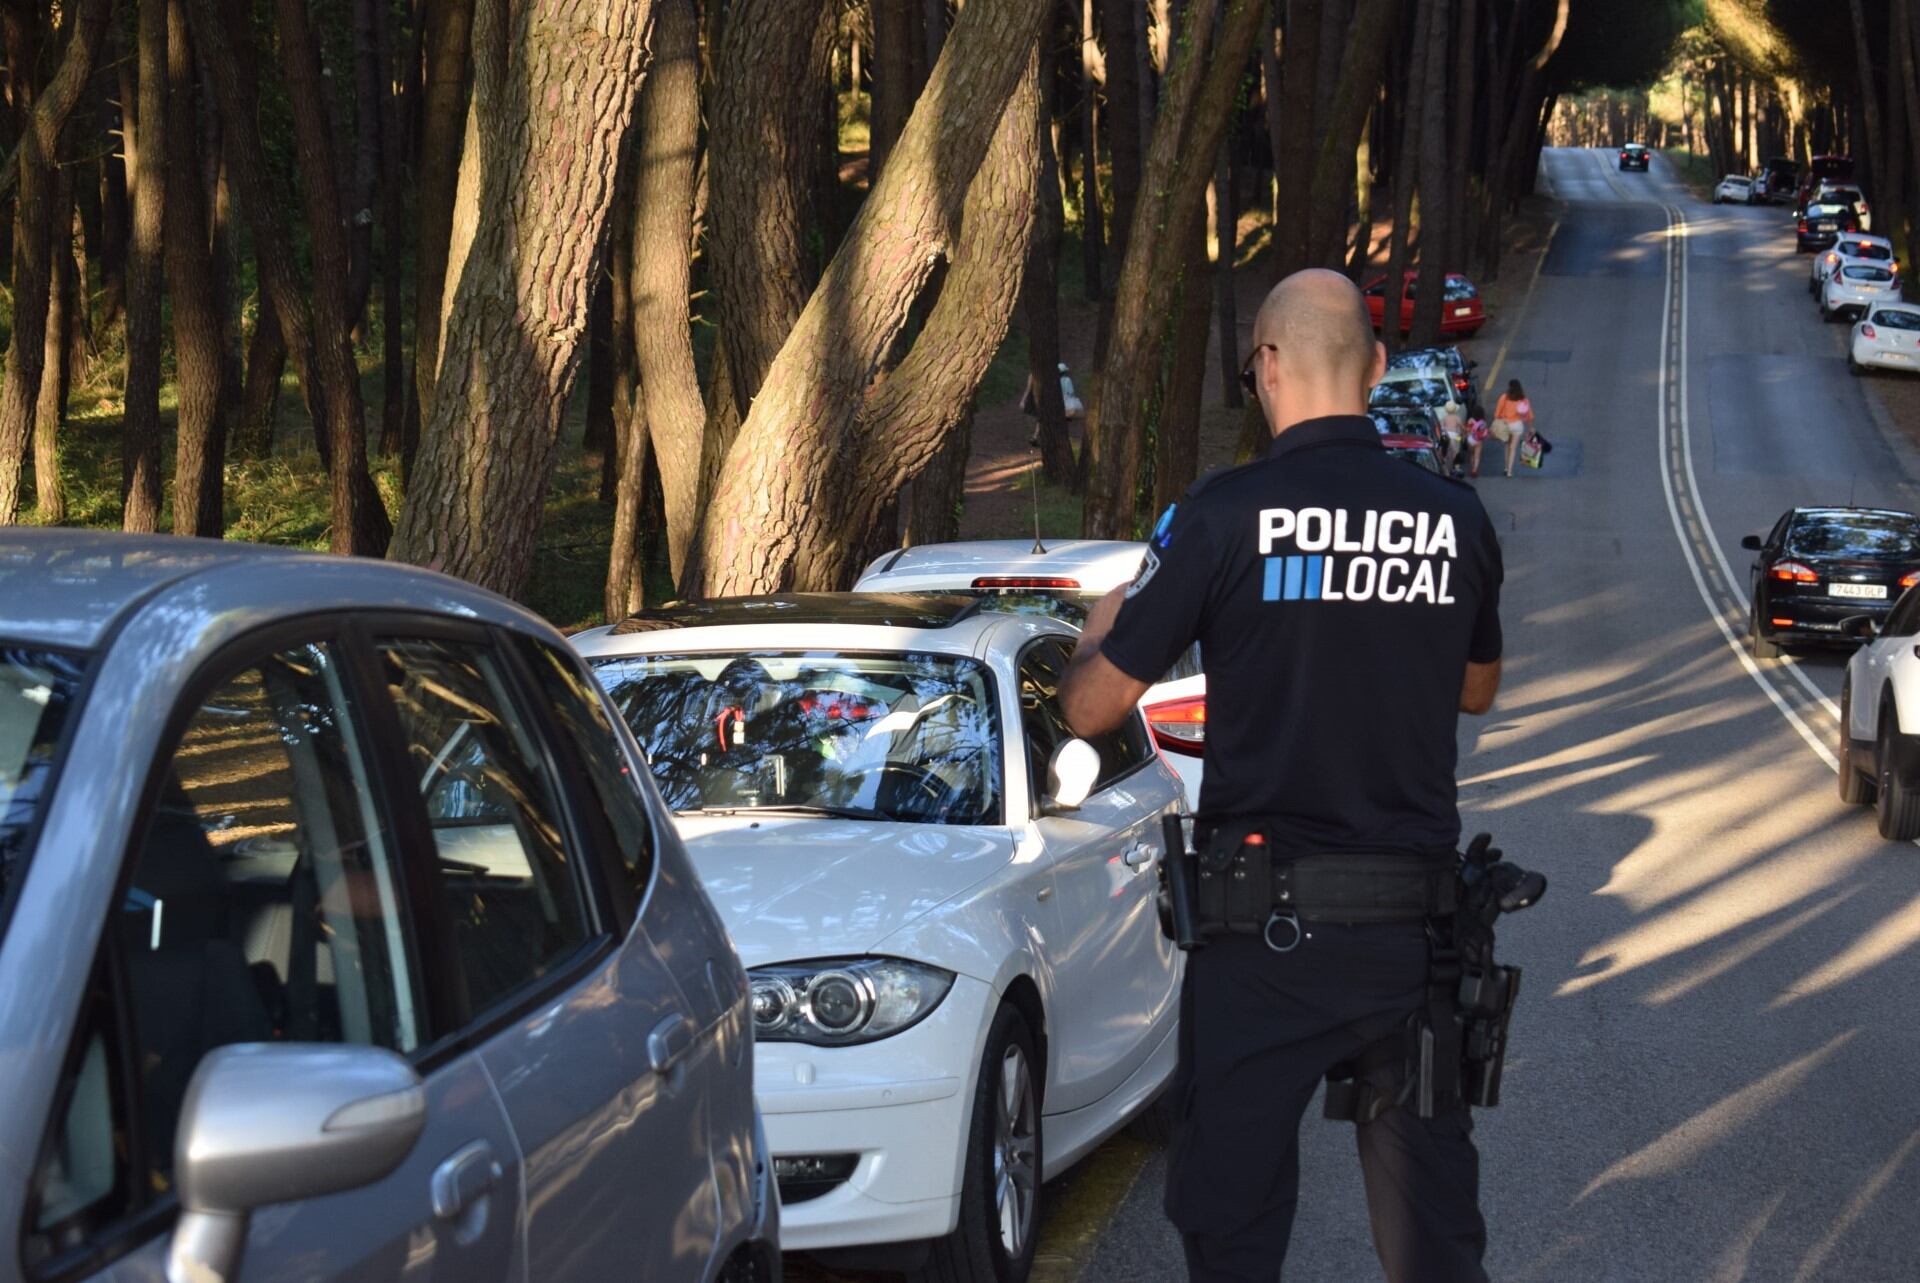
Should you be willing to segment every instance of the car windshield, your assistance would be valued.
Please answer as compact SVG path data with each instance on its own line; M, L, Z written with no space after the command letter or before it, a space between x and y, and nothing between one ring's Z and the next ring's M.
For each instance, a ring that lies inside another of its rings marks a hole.
M1920 559L1920 519L1910 515L1893 513L1855 512L1831 514L1803 514L1794 523L1787 540L1788 554L1804 557L1823 557L1902 562Z
M1408 406L1413 407L1443 404L1453 396L1453 390L1450 383L1442 378L1417 377L1378 383L1371 392L1370 405L1374 407Z
M1911 331L1920 330L1920 312L1887 310L1874 312L1871 319L1874 324L1893 329Z
M610 658L595 661L595 673L636 735L666 802L679 812L755 810L933 824L997 823L1001 808L1000 719L986 668L970 658L924 654L732 653Z
M1818 204L1808 207L1808 218L1828 218L1837 217L1847 212L1846 206L1834 204Z
M24 871L37 819L44 811L64 728L74 704L83 673L83 662L66 655L0 642L0 909L8 902L13 885Z
M1477 288L1463 278L1449 277L1445 283L1444 300L1452 302L1472 300L1478 298Z
M1378 432L1384 436L1408 436L1431 437L1430 421L1424 413L1417 414L1404 411L1373 409L1369 414Z
M1892 279L1892 273L1886 268L1867 265L1848 265L1843 270L1843 274L1848 280L1867 282L1885 283Z
M1879 261L1886 261L1892 258L1891 250L1884 246L1863 242L1843 242L1838 250L1841 256Z
M1424 348L1404 351L1389 356L1387 369L1392 370L1444 370L1458 367L1461 363L1457 349Z

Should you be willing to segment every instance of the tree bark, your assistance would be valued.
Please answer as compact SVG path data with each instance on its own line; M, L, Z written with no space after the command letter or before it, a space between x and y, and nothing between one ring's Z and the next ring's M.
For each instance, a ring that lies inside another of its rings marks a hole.
M1142 171L1146 140L1140 125L1143 87L1140 81L1136 15L1141 0L1100 0L1107 107L1108 153L1113 214L1105 255L1106 278L1102 283L1101 303L1096 322L1095 364L1102 364L1114 321L1114 293L1126 256L1143 179Z
M138 111L136 119L137 151L132 242L129 254L122 485L123 529L134 532L157 531L162 503L159 405L166 184L167 0L137 0Z
M167 128L166 266L170 284L178 398L173 516L173 533L218 538L224 533L223 480L225 414L220 402L223 382L221 321L215 296L196 114L196 71L185 0L167 0L167 64L165 81Z
M1187 11L1178 54L1167 82L1133 226L1117 292L1113 333L1089 407L1085 448L1092 461L1082 532L1092 538L1126 538L1134 528L1144 425L1137 417L1151 404L1161 365L1154 357L1165 320L1172 312L1193 229L1202 217L1205 191L1235 98L1235 91L1267 12L1263 0L1207 0Z
M1097 90L1101 77L1100 52L1094 35L1094 0L1081 0L1080 82L1081 88L1081 158L1080 203L1082 214L1082 297L1088 301L1098 301L1103 295L1104 231L1104 211L1101 200L1098 171L1100 115Z
M1032 224L1035 124L1023 111L1038 111L1036 50L1046 10L1023 0L968 0L948 37L949 44L891 157L755 399L704 520L701 586L709 595L836 585L850 577L862 532L891 492L926 464L952 430L1001 338L1015 300ZM905 329L916 301L941 261L951 252L951 263L918 342L888 377L875 385L871 377ZM976 180L986 155L1026 154L1024 183Z
M1235 264L1237 259L1238 167L1233 160L1231 139L1222 143L1215 172L1210 205L1217 256L1212 275L1218 339L1217 343L1223 407L1230 409L1243 409L1242 389L1238 377L1238 359L1237 302L1234 283Z
M1358 0L1346 38L1337 87L1328 101L1326 121L1317 121L1318 149L1314 159L1311 204L1308 212L1309 250L1304 266L1339 266L1347 235L1349 206L1344 194L1352 176L1355 150L1378 92L1388 37L1399 9L1399 0Z
M648 524L650 494L647 485L650 449L638 382L633 303L634 219L616 221L609 236L611 337L616 356L611 393L612 438L603 462L601 502L612 504L614 519L603 605L606 621L612 623L645 605L645 573L654 533ZM643 146L637 139L630 144L616 180L616 208L629 208L634 204L636 173ZM659 21L657 8L653 55L638 111L645 117L647 98L660 72Z
M243 458L265 458L273 449L281 383L289 355L272 303L263 298L248 349L236 433L232 446L233 452Z
M1568 20L1570 0L1558 0L1555 20L1539 50L1521 68L1519 82L1511 100L1512 110L1503 132L1492 135L1503 139L1490 163L1487 225L1482 229L1484 238L1483 258L1485 279L1497 278L1502 246L1502 229L1525 152L1538 138L1538 116L1546 96L1542 86L1542 72L1562 44ZM1519 23L1516 14L1513 36L1517 39Z
M1461 0L1456 39L1456 62L1453 78L1453 121L1447 161L1449 168L1446 257L1449 270L1465 268L1467 250L1472 241L1468 221L1470 206L1468 179L1472 162L1474 122L1477 118L1479 49L1479 0Z
M1417 151L1403 158L1404 163L1418 166L1421 218L1419 270L1409 346L1428 346L1438 343L1445 299L1445 275L1454 266L1446 258L1451 239L1447 219L1452 206L1448 168L1447 105L1455 97L1448 83L1451 17L1456 0L1429 0L1425 82L1422 97L1410 105L1422 115Z
M1163 403L1156 427L1153 484L1150 512L1163 512L1182 497L1197 476L1199 433L1209 332L1208 315L1211 293L1209 286L1205 223L1197 221L1181 285Z
M396 69L384 78L392 88L379 91L381 191L380 252L383 391L379 450L384 455L403 455L407 448L407 407L412 386L408 376L403 318L405 314L404 267L407 227L404 179L406 164L406 120L416 96L419 59L396 49L387 5L376 4L376 38L385 61Z
M974 414L969 408L923 470L914 475L906 499L901 544L909 546L953 541L958 538L964 501L967 464L970 453Z
M1411 220L1419 178L1417 162L1423 124L1422 105L1427 99L1427 70L1430 64L1429 38L1435 5L1442 0L1431 0L1417 7L1407 66L1402 74L1407 91L1400 104L1400 127L1392 157L1394 207L1380 337L1390 353L1406 345L1399 323L1405 307L1404 286L1412 238Z
M1277 184L1273 272L1276 280L1315 264L1312 241L1312 212L1314 208L1316 157L1315 110L1324 0L1293 0L1286 4L1287 21L1284 45L1279 58L1279 99L1267 116Z
M124 135L128 132L116 93L106 92L100 95L100 132L103 145L100 242L97 254L101 286L98 332L109 331L120 320L124 301L126 251L129 239L130 217L127 162Z
M664 496L668 561L674 583L680 585L697 529L706 418L693 355L689 297L691 286L691 217L695 187L695 157L700 125L697 17L692 0L655 0L653 57L641 96L635 146L631 284L633 348L643 409L639 412L658 467ZM621 500L637 507L642 501L637 462L634 469L622 468Z
M604 6L592 0L479 0L473 32L474 100L456 213L465 243L444 329L441 369L395 542L395 554L509 594L521 587L530 564L568 391L578 366L590 280L600 268L620 146L633 116L653 7L651 0Z
M590 288L587 325L587 393L581 446L587 453L610 453L616 448L611 420L614 350L612 332L612 281L604 269L595 279Z
M915 0L870 0L874 46L871 121L870 183L876 178L910 113L920 87L915 78L912 45L917 35L909 17L909 7Z
M51 266L45 326L44 363L34 424L34 456L36 517L42 524L55 525L66 521L67 508L60 468L60 437L64 428L70 347L67 331L69 311L84 309L85 297L78 294L72 244L73 169L66 163L56 168L51 216L49 222ZM71 147L62 146L70 161Z
M438 373L442 311L446 300L449 246L467 113L470 49L475 0L424 0L422 109L418 145L414 365L414 381L418 417L423 421L430 415L433 392ZM412 455L402 450L410 469Z
M374 210L378 195L382 145L382 119L387 82L380 15L388 0L353 0L352 18L354 76L353 109L354 132L350 187L342 212L347 226L350 258L347 298L353 329L361 327L374 278Z
M349 293L352 253L343 224L319 55L304 0L274 0L280 38L281 66L290 103L300 178L312 244L313 278L313 370L323 389L326 417L314 427L328 440L331 512L330 550L344 555L383 556L393 532L383 502L368 473L364 404L352 336L355 320Z
M1061 244L1063 216L1057 172L1046 114L1040 113L1038 143L1041 167L1036 205L1036 226L1032 239L1021 307L1026 322L1030 396L1035 421L1034 436L1044 473L1051 483L1075 489L1078 481L1059 376L1060 349L1058 264Z

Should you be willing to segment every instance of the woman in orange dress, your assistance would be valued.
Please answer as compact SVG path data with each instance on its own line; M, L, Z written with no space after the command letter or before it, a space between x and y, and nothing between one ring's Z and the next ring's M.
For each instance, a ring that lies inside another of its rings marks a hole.
M1491 436L1505 444L1505 475L1511 478L1516 454L1522 439L1532 436L1534 415L1528 398L1520 382L1516 379L1510 381L1505 392L1497 402L1491 427Z

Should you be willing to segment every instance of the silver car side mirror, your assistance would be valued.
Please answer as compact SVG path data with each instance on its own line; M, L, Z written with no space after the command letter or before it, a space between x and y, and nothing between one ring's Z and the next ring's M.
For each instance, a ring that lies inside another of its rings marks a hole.
M1091 794L1098 780L1100 768L1099 752L1084 739L1075 738L1065 741L1056 748L1049 762L1047 794L1041 809L1045 813L1069 812L1078 809Z
M390 1174L412 1149L426 1123L426 1089L410 1063L391 1051L367 1046L317 1044L238 1044L215 1049L202 1059L186 1092L177 1132L174 1174L182 1211L168 1248L168 1283L233 1283L243 1255L251 1210L270 1204L303 1200L367 1185Z

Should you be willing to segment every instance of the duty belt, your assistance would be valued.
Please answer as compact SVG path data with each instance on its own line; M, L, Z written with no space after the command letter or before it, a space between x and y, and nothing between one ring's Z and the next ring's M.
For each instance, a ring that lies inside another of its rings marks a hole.
M1301 921L1358 924L1428 919L1453 914L1458 904L1457 856L1450 852L1432 856L1381 852L1334 852L1276 855L1264 823L1241 819L1198 825L1196 911L1202 932L1264 933L1269 945L1284 952L1299 942Z

